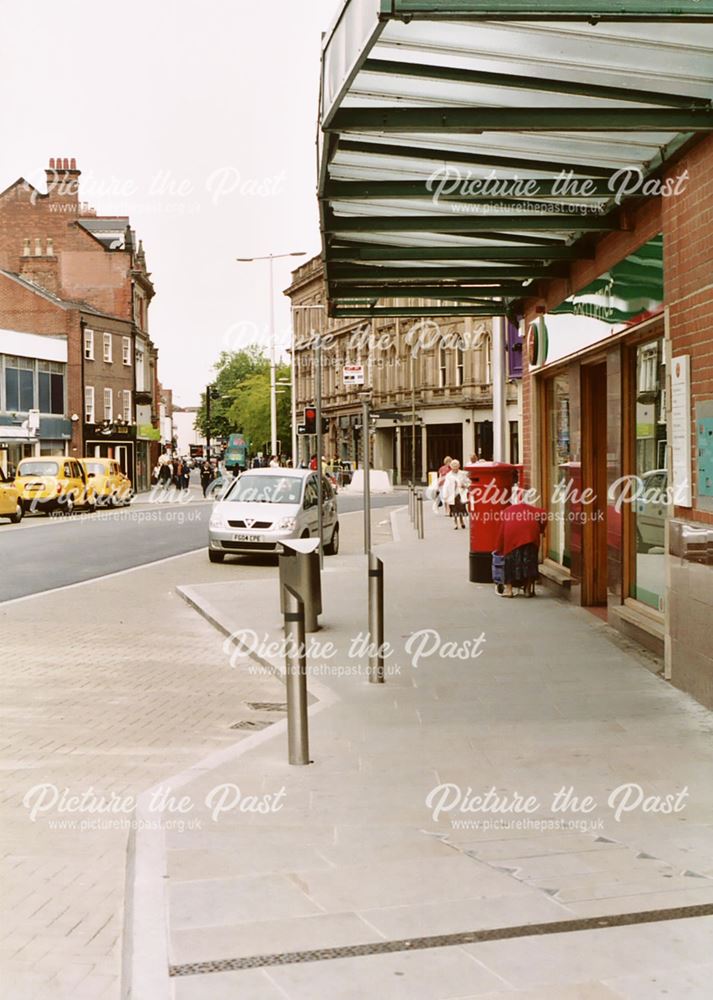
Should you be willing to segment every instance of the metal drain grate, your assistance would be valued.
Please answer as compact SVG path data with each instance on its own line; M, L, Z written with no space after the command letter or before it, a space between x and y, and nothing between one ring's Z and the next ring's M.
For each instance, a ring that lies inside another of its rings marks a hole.
M276 712L287 712L287 703L265 702L252 702L250 703L246 703L247 707L255 711Z
M261 730L272 724L268 721L264 720L241 720L228 727L232 730Z
M240 958L200 962L169 966L169 976L175 977L285 965L398 952L402 952L517 938L570 932L600 930L608 928L713 915L713 904L700 904L667 909L635 912L602 917L593 917L488 929L442 935L313 950L250 956Z

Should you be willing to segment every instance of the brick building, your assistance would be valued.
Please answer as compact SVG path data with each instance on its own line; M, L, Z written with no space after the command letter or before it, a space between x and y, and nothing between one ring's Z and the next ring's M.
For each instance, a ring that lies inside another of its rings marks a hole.
M157 352L148 334L148 310L154 291L141 242L137 242L128 217L102 217L79 200L79 171L74 160L53 157L46 172L47 190L44 194L21 178L0 194L0 328L41 335L67 336L67 379L65 419L72 425L67 448L71 454L116 457L140 490L148 486L151 466L156 462L160 439L157 386ZM23 411L0 416L0 428L22 421ZM46 448L41 439L24 441L21 448L32 453Z
M285 293L290 297L293 310L295 393L297 415L315 402L315 333L325 335L322 357L322 409L328 427L323 446L326 455L341 461L361 463L361 409L358 394L361 388L370 389L376 420L372 461L376 467L390 471L395 482L426 481L428 471L438 470L446 453L464 462L475 452L487 459L493 458L493 404L491 368L492 324L488 318L441 317L437 322L425 316L373 320L327 318L323 262L318 255L292 272L292 283ZM513 355L507 388L508 458L518 463L520 432L518 403L521 353ZM362 363L365 374L365 386L344 386L343 366ZM314 453L315 441L302 438L298 443L298 461ZM423 300L413 299L414 310L428 308Z

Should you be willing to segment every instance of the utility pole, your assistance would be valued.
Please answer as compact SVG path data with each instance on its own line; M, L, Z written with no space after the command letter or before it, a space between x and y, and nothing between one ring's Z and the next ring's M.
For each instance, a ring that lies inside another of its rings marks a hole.
M318 335L315 351L315 394L317 453L318 513L318 530L320 566L323 565L323 484L322 455L322 357L321 331Z
M371 508L370 485L370 406L371 396L369 392L360 393L362 404L362 440L364 487L364 551L366 555L371 555Z
M211 400L212 384L208 384L206 387L206 459L210 461L211 431Z

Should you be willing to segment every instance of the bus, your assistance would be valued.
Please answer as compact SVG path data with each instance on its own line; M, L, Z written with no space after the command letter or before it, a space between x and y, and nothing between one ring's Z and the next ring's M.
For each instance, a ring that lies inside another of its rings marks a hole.
M227 445L224 456L224 462L225 466L228 471L237 471L244 470L247 465L248 446L246 441L242 434L238 433L229 436Z

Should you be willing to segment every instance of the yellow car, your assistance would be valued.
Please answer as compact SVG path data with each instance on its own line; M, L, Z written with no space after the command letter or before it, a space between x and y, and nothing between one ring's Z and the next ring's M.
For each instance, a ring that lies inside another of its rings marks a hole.
M77 507L92 511L96 508L96 496L93 486L89 484L82 465L78 460L62 455L21 459L17 469L15 482L24 511L38 511L48 513L62 512L70 515Z
M80 460L86 475L87 479L95 493L97 504L109 506L128 505L133 497L132 482L122 471L118 462L114 459L93 457Z
M13 480L8 479L0 467L0 517L4 517L9 518L12 523L19 523L23 515L23 508L19 496L18 491Z

